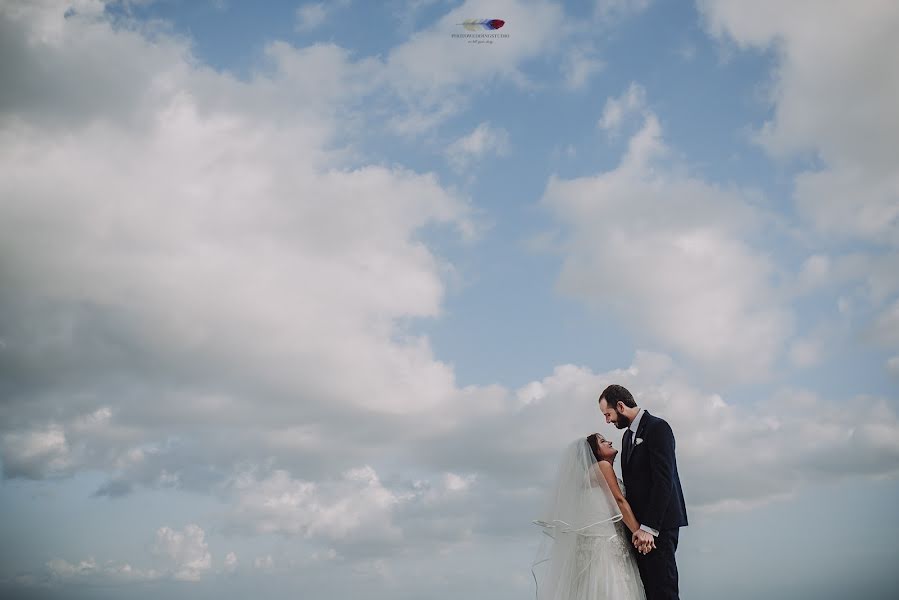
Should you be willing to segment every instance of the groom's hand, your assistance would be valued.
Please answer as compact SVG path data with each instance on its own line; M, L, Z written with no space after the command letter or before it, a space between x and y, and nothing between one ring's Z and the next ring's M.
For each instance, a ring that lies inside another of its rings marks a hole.
M633 533L632 542L636 549L643 554L647 554L656 547L654 537L653 535L641 529Z

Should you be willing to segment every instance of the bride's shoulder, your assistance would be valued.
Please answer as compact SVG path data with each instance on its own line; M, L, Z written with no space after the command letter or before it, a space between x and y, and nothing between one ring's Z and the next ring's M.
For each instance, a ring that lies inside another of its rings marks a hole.
M601 461L597 461L597 468L598 468L604 471L610 471L614 473L614 469L613 467L608 461L604 460L599 460Z
M617 477L613 465L607 461L598 461L597 467L606 479L608 481L616 481L621 485L621 479Z

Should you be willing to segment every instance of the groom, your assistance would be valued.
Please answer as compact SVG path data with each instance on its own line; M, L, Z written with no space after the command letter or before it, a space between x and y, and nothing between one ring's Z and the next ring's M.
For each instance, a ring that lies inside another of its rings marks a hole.
M617 428L624 429L621 470L627 499L641 528L633 534L632 543L639 549L649 549L649 553L637 552L637 563L648 600L678 600L678 575L675 557L680 527L687 525L687 515L676 464L674 435L667 422L650 414L638 406L630 392L624 386L613 384L605 389L599 399L599 406L608 423L614 423Z

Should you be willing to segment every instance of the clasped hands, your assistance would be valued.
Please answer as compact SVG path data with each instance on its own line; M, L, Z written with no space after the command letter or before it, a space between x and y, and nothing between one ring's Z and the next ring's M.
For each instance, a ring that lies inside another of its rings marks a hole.
M653 535L641 529L640 529L632 534L632 542L634 546L641 554L645 555L649 553L652 549L656 548L655 543L655 539Z

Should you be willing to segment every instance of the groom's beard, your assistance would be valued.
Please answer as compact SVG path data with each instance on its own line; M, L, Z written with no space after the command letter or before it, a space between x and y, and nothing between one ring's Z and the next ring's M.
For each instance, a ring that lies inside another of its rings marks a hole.
M629 427L632 421L626 416L616 411L617 418L615 424L618 429L624 429Z

